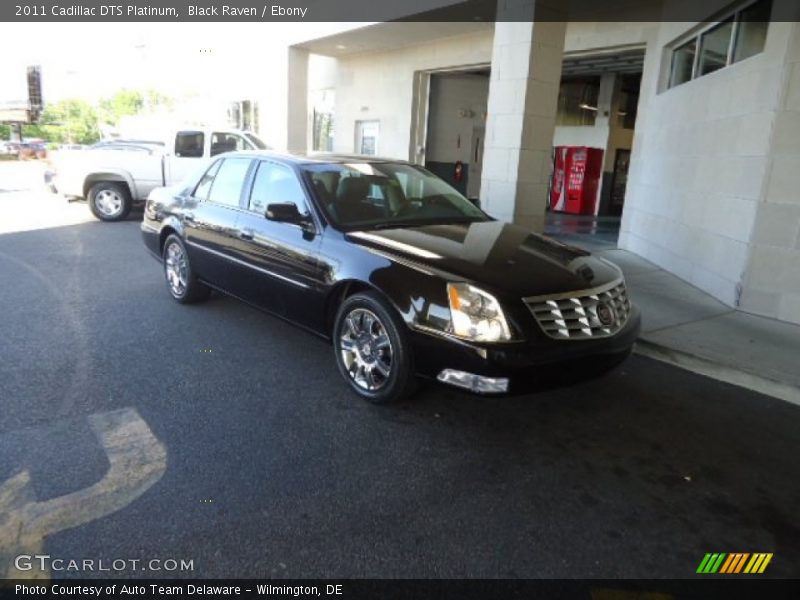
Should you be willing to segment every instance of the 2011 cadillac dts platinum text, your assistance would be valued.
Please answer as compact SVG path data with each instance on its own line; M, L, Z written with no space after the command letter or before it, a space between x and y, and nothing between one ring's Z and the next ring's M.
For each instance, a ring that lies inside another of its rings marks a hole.
M300 156L261 152L240 152L221 155L205 169L176 186L153 190L147 202L142 228L145 246L162 262L170 295L181 304L205 300L213 287L332 340L338 370L356 393L378 404L402 399L413 391L420 376L480 393L501 393L525 390L529 381L555 364L581 360L610 367L628 356L640 329L640 315L628 299L621 271L611 263L519 227L491 218L443 181L417 165L396 161L332 155Z

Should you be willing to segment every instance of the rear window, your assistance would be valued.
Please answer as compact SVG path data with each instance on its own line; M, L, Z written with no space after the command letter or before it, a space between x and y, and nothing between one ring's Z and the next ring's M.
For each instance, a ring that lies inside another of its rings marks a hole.
M204 150L204 136L203 132L195 131L180 132L176 135L175 148L175 154L177 157L192 158L198 158L203 156Z

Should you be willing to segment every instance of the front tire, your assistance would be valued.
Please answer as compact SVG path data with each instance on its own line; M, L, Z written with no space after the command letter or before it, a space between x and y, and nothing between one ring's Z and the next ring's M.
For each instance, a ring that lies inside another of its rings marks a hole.
M336 315L333 334L333 341L336 363L340 373L353 391L361 397L376 404L387 404L405 399L416 389L417 381L414 373L411 347L404 324L394 308L376 292L366 292L350 296L343 302Z
M185 304L200 302L206 300L210 294L210 288L198 280L192 269L185 246L180 238L176 234L172 234L167 237L162 250L162 259L167 286L171 295L177 302Z
M124 220L128 215L132 207L132 201L129 190L126 185L114 182L99 182L92 186L89 192L88 197L89 206L92 213L100 220L108 222L112 222Z

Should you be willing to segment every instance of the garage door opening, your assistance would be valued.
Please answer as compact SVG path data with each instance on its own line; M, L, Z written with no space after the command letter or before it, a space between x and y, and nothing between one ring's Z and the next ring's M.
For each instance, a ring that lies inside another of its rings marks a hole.
M455 70L431 72L417 75L424 78L424 82L417 84L427 88L427 99L422 89L421 108L426 108L425 114L417 115L424 132L424 140L416 160L469 198L477 201L480 193L485 127L489 89L490 70L486 65Z
M553 145L553 158L545 232L575 244L595 248L616 247L625 200L628 171L633 150L633 142L644 54L643 48L566 57L563 64Z

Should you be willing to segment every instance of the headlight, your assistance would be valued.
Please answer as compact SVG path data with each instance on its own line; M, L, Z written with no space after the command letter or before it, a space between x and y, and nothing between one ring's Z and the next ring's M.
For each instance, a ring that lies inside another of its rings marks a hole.
M457 336L476 341L493 342L510 340L511 336L503 311L495 297L486 292L466 283L448 283L447 288L453 329L453 333Z

